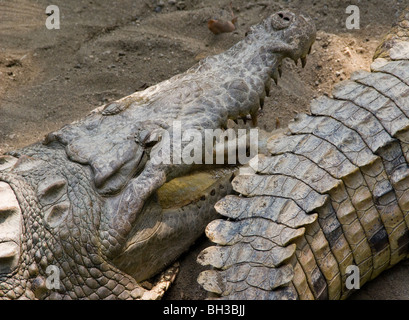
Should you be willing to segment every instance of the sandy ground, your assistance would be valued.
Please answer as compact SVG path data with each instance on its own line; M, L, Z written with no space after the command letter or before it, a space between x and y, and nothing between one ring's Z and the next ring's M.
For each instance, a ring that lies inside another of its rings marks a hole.
M0 153L38 141L47 133L84 116L94 108L166 79L187 69L205 56L222 52L241 39L250 26L280 8L299 9L314 17L318 31L317 39L305 70L295 66L291 61L285 62L283 76L278 85L273 85L271 97L267 99L263 113L259 120L260 127L269 130L285 125L298 113L307 111L311 98L324 94L329 94L334 84L347 78L353 71L361 68L368 70L374 50L382 37L388 30L405 4L398 0L365 0L347 1L299 0L265 1L233 0L233 10L238 19L237 30L231 33L215 36L207 28L207 21L212 18L230 19L229 0L212 1L208 0L137 0L107 1L53 0L52 4L59 6L61 17L61 29L49 31L45 26L46 16L45 9L51 2L43 0L0 0ZM388 271L375 281L365 286L354 295L353 299L409 299L409 289L408 264L404 263ZM209 244L202 238L181 260L181 270L175 284L167 294L166 299L205 299L205 293L196 283L196 278L201 269L195 262L196 254ZM349 4L359 5L361 15L360 30L347 30L345 24L348 15L344 11Z

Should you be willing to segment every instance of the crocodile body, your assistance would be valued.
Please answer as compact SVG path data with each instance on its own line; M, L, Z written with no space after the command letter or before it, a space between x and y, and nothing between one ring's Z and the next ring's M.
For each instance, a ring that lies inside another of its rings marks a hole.
M93 111L89 116L48 135L44 141L10 153L0 158L0 299L143 299L160 297L173 278L171 274L161 276L152 290L141 287L141 282L157 274L176 260L203 232L206 225L216 217L213 207L217 200L232 192L230 181L234 168L216 168L177 161L172 151L186 146L189 142L183 140L181 146L176 146L173 139L178 133L175 123L181 124L182 132L193 129L200 133L207 129L220 129L226 127L227 122L250 114L255 124L257 113L269 89L271 78L277 79L281 62L286 57L303 62L315 39L315 28L310 17L283 11L271 16L251 29L246 38L224 53L206 59L182 74ZM49 282L52 271L58 272L57 287ZM171 150L169 163L162 161L163 150ZM166 134L171 136L166 146Z
M233 188L238 194L225 197L216 204L216 210L227 219L215 220L207 226L206 235L219 246L207 247L197 259L202 265L211 265L213 269L202 272L198 279L205 289L219 297L227 299L346 299L357 287L348 282L354 270L359 270L358 277L360 286L409 256L409 52L408 31L409 11L406 10L391 33L379 47L370 71L359 71L335 87L331 97L324 96L312 101L309 115L300 115L282 132L275 132L268 142L268 153L252 159L249 165L255 168L253 175L239 175L232 182Z

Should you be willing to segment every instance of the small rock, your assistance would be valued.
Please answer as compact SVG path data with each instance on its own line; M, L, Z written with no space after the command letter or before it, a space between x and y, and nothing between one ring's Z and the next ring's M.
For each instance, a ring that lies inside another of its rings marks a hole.
M322 13L325 17L328 13L328 5L325 4L323 7Z
M325 41L324 41L321 46L323 47L321 48L327 48L329 46L330 42L329 40Z
M361 54L365 53L365 49L361 47L357 48L356 51L357 53Z
M335 75L338 77L340 77L342 73L341 71L336 71Z
M171 5L175 5L176 3L176 1L174 0L168 0L168 4Z
M22 64L21 61L17 59L12 59L8 61L7 61L5 65L6 67L11 68L9 67L20 66L21 68Z
M350 57L352 57L352 55L351 51L349 47L345 47L344 52L344 54Z
M176 3L176 6L178 10L184 10L186 7L186 5L184 1L180 1Z

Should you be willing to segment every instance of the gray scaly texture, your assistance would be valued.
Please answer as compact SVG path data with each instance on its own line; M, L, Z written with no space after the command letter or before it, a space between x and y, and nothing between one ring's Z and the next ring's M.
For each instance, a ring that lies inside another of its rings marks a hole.
M315 38L315 28L311 18L282 10L252 27L246 38L224 53L205 59L182 74L95 110L85 118L49 134L44 141L0 157L0 299L144 299L159 298L174 278L173 271L160 275L151 291L139 284L156 275L174 262L203 232L206 225L215 218L214 202L231 192L230 179L234 168L209 169L205 166L196 167L171 156L168 163L161 160L161 150L183 149L189 142L185 141L179 146L173 144L173 137L190 129L200 131L225 128L228 120L251 115L254 124L264 98L268 93L272 78L276 80L282 59L288 57L296 61L301 58L303 65ZM47 285L50 274L50 265L59 270L59 288Z
M343 299L349 296L352 290L346 286L349 265L359 267L360 286L409 256L409 43L406 36L409 32L409 11L406 10L391 33L378 49L370 72L359 71L335 87L331 98L323 96L311 102L311 115L301 114L282 132L274 132L268 143L268 153L252 159L249 164L254 170L254 174L237 176L232 182L233 188L240 195L230 195L216 203L216 210L227 219L214 220L207 226L206 235L218 245L203 250L197 260L204 265L211 265L213 269L202 272L198 279L204 288L216 296L225 299Z

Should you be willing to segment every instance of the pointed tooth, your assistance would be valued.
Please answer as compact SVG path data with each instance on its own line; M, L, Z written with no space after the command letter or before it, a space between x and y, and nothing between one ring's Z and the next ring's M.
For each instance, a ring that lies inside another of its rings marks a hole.
M282 64L278 65L277 69L279 74L280 78L282 77L282 65L280 65Z
M302 68L304 68L307 62L307 57L303 57L301 58Z
M311 54L312 49L312 45L311 45L308 51L308 54Z
M294 62L297 67L298 65L298 59L293 59Z
M276 69L273 74L272 77L276 85L278 85L278 81L279 73L277 69Z
M266 87L266 91L265 89L266 93L266 96L269 97L270 97L270 87Z
M238 120L236 119L232 119L237 126L238 124Z
M265 92L267 97L271 96L270 95L271 80L269 77L267 81L265 84Z
M256 127L258 123L258 117L257 119L258 112L256 111L254 112L253 112L250 114L252 123L253 126Z
M247 116L241 117L241 118L243 121L245 125L247 122Z
M265 100L263 99L265 98L260 98L260 109L263 110Z

